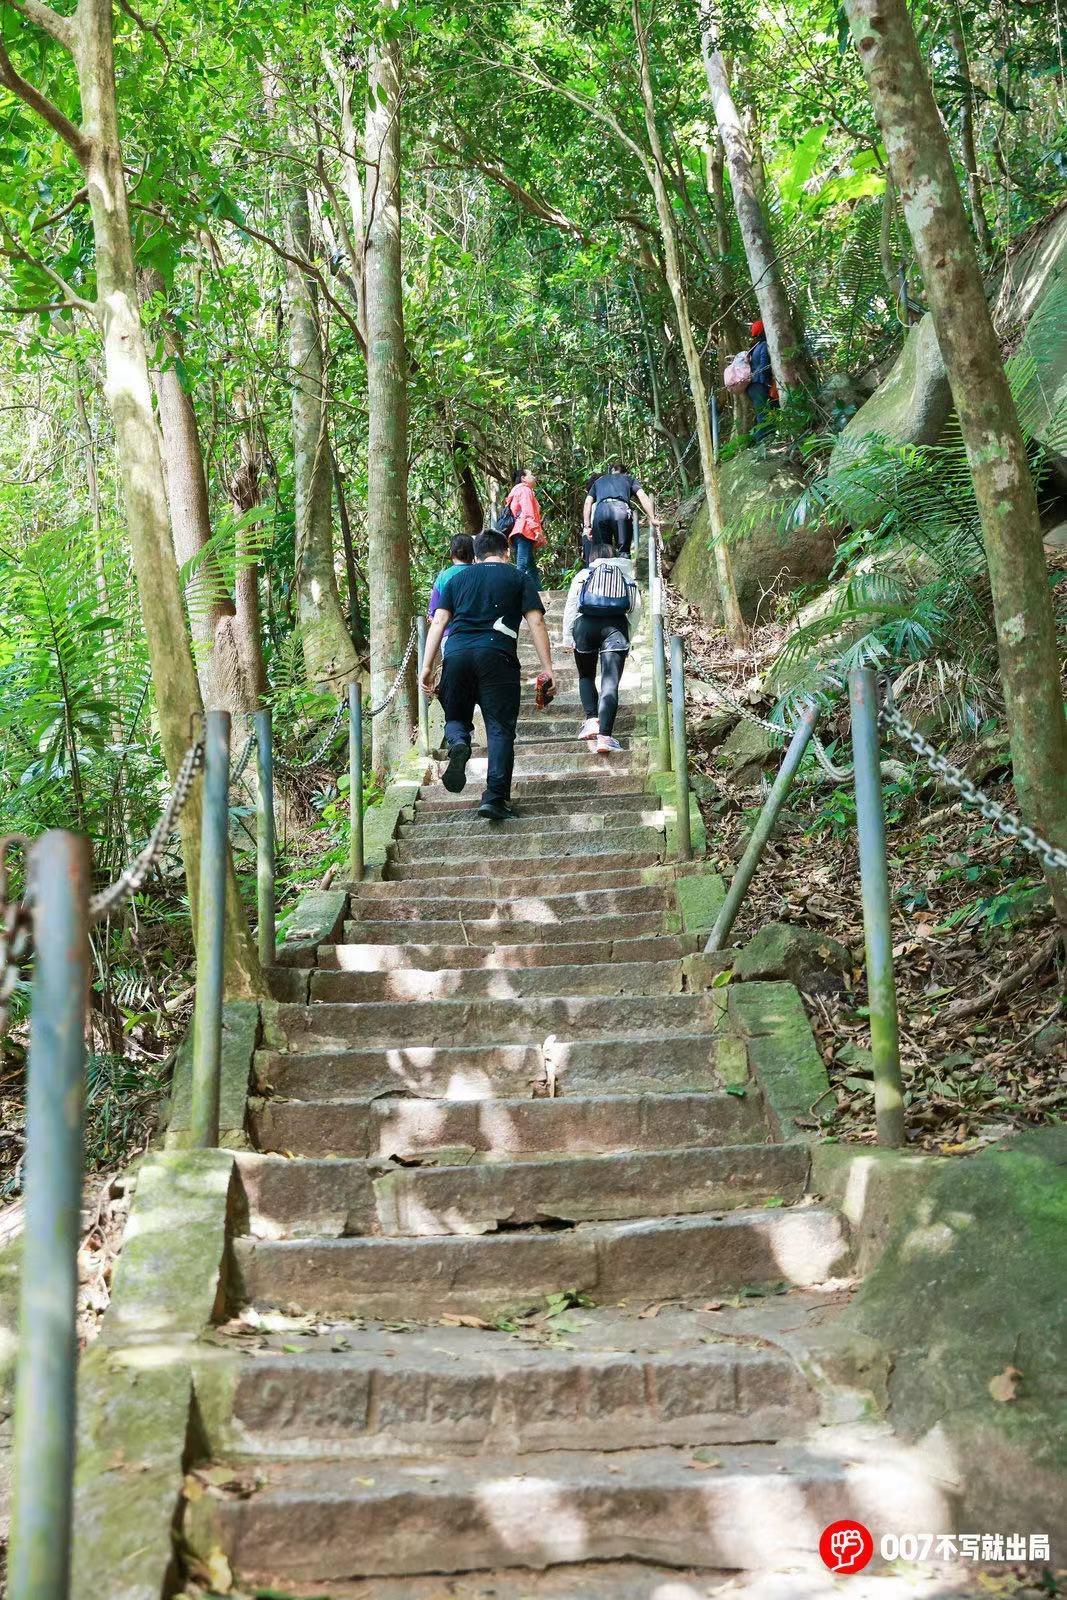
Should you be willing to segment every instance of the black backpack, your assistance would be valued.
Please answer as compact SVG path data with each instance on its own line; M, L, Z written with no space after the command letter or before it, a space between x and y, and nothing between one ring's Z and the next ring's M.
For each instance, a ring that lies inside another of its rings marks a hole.
M499 513L494 525L497 531L506 536L510 534L515 525L516 517L509 504L506 502Z

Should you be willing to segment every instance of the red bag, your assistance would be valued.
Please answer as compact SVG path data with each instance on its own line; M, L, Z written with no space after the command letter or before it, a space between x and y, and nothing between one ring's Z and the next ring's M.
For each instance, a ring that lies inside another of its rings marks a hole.
M535 704L537 709L545 709L555 697L555 683L546 672L540 672L537 677L535 691Z

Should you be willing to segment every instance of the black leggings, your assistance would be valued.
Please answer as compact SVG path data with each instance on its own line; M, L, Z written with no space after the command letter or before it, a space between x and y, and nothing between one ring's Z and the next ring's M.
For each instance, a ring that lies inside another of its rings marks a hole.
M600 735L611 735L618 710L620 681L626 662L626 651L610 650L599 652L586 652L575 650L574 655L579 677L578 686L582 706L586 719L598 717ZM599 695L596 684L596 673L599 659L601 676Z
M622 555L629 556L632 547L633 531L632 513L629 506L620 500L606 499L595 503L592 518L592 543L602 542L610 544Z

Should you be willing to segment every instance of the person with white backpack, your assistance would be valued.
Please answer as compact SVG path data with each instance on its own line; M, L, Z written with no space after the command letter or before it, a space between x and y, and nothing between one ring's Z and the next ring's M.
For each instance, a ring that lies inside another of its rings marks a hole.
M728 364L723 374L725 387L729 393L747 393L752 404L756 423L753 436L757 441L763 439L770 430L768 411L778 405L778 392L773 373L763 320L757 319L749 327L755 341L750 349L737 353Z
M572 579L565 605L562 629L562 645L573 649L578 675L579 694L585 717L578 738L594 742L598 754L619 750L621 746L613 735L619 700L619 687L630 645L629 619L640 607L640 597L631 562L608 544L596 543L590 551L588 564ZM597 665L600 669L600 685L597 689Z

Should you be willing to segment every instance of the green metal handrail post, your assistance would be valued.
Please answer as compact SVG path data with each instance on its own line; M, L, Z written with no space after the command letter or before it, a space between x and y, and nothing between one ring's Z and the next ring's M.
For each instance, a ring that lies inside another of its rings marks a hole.
M818 708L810 701L804 708L773 785L730 883L724 902L705 947L705 953L715 953L724 947L766 846L773 832L779 813L790 790L804 754L812 737L818 718Z
M419 753L426 757L430 752L429 713L429 698L423 688L421 680L427 633L427 618L421 615L417 619L417 647L418 675Z
M682 637L673 634L670 641L674 771L676 779L677 837L677 853L680 860L692 860L689 794L689 782L686 740L685 711L684 648Z
M852 671L849 678L862 896L874 1080L876 1132L879 1144L898 1147L904 1140L903 1092L900 1067L898 1014L892 950L891 911L879 750L877 679L873 669Z
M364 870L363 760L363 733L362 686L357 680L348 685L349 729L350 871L351 881L358 883L363 880Z
M258 789L257 834L257 875L258 941L260 962L266 967L274 964L276 951L275 892L276 852L274 805L272 736L272 713L268 708L255 713L253 721L256 736Z
M226 875L229 817L230 713L216 710L207 712L201 822L196 991L193 1034L191 1138L192 1148L214 1148L218 1145L224 966Z
M662 582L658 541L653 531L650 540L650 557L649 555L653 681L657 726L657 770L666 773L671 772L671 742L667 687L666 658L662 608Z
M33 848L30 865L36 957L33 985L28 1083L25 1232L22 1261L14 1446L14 1503L8 1580L10 1600L68 1600L75 1440L77 1256L81 1231L85 1065L85 1020L91 961L88 932L90 853L86 839L55 829L44 834Z

